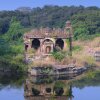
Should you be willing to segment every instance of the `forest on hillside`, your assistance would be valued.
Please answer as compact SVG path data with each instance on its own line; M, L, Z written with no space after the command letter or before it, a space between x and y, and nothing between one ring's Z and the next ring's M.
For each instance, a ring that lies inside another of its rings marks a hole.
M63 28L67 20L71 20L73 27L74 33L74 37L75 39L88 38L93 35L97 35L100 34L100 8L94 6L90 7L78 6L80 7L70 6L71 7L65 6L61 6L63 7L57 6L44 6L43 8L37 7L38 8L21 7L17 9L14 11L0 11L0 35L5 34L7 34L8 29L9 30L12 18L12 17L16 17L17 21L19 21L21 25L23 30L27 28L31 29L32 28L47 27L54 28L52 27L59 28Z

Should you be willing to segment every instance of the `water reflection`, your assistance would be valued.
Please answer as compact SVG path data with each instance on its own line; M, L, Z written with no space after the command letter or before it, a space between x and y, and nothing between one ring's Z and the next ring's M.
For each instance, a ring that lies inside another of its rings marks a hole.
M53 76L55 77L51 76L52 77L48 76L40 76L36 77L32 76L29 76L26 80L26 82L24 86L24 92L25 100L72 100L73 96L74 97L72 93L72 86L68 84L68 81L67 80L71 79L75 76Z
M97 91L100 91L100 73L99 73L94 76L96 77L90 78L85 78L80 80L74 81L72 80L78 75L74 75L56 76L40 76L36 77L28 75L27 77L24 75L0 75L0 100L98 100L98 98L100 98L99 92ZM87 97L83 95L87 95L88 93L88 97Z
M21 88L26 78L26 75L20 75L22 74L19 75L15 74L17 75L9 73L7 74L1 74L0 72L0 90L4 89L5 87L14 88Z
M24 92L23 87L23 83L25 79L25 75L20 75L8 73L4 74L3 73L1 74L0 72L0 100L24 100L24 95L23 97Z

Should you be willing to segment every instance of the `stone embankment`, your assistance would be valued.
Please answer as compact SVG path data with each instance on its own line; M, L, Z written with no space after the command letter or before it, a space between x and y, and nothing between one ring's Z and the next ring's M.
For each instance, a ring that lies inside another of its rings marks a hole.
M79 74L84 72L88 70L90 68L88 66L82 67L76 67L75 65L71 64L67 65L53 65L50 67L33 67L32 69L28 70L29 73L34 76L45 75L55 75L53 76L57 75L61 75L72 74Z

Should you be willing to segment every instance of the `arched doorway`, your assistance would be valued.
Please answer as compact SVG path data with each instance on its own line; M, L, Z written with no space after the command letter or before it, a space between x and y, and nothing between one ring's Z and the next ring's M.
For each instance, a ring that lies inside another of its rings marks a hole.
M51 46L47 46L46 49L47 50L44 52L49 53L51 52Z
M28 47L27 43L26 45L25 43L25 51L27 51Z
M64 47L64 41L61 39L57 39L55 44L56 50L62 50Z
M40 46L40 42L39 39L33 39L32 44L32 49L33 47L36 51Z
M53 43L52 39L47 39L49 38L45 39L42 43L43 43L43 48L44 52L43 50L44 54L50 54L50 52L53 52L54 42Z

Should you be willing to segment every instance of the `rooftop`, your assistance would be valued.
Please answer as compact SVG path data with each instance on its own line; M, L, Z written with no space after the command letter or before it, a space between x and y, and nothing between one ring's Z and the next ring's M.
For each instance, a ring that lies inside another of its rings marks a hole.
M47 28L34 29L29 32L28 32L23 35L27 38L43 38L47 37L52 38L68 38L73 35L67 33L66 29L56 28L58 29L54 28L52 29L47 27Z

